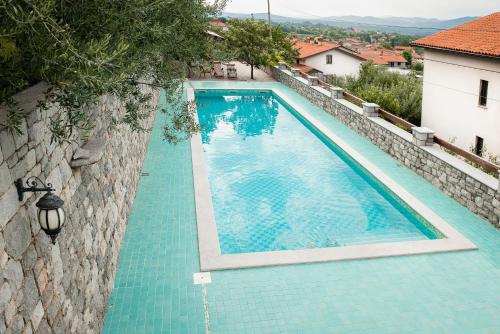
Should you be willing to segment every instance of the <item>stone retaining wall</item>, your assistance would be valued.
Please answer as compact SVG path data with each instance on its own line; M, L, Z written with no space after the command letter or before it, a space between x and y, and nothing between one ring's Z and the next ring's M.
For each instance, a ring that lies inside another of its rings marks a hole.
M4 128L0 130L0 333L100 333L108 299L112 290L119 252L149 139L149 132L134 133L125 124L110 128L110 114L117 115L123 112L123 107L112 96L105 96L94 108L96 126L91 135L107 141L102 158L95 164L74 168L69 167L76 144L50 144L51 135L47 126L50 117L59 111L54 107L42 112L34 106L44 87L41 83L21 93L17 97L28 113L22 124L23 135L14 135ZM19 177L25 181L28 176L38 176L44 181L51 182L59 196L65 201L66 223L54 246L40 228L37 219L35 203L43 194L28 193L23 202L19 202L14 182ZM154 105L158 102L159 92L152 91ZM149 127L154 119L152 114L144 124Z
M274 67L271 71L271 75L278 81L292 88L316 105L334 116L358 133L364 136L380 148L401 162L473 212L485 218L496 227L500 227L500 196L499 181L479 170L475 169L472 174L465 171L473 168L469 166L441 150L436 149L437 145L430 149L413 144L411 140L391 129L391 124L377 117L373 118L364 116L356 110L354 105L337 100L332 100L330 94L324 89L309 85L306 80L292 76L290 72ZM439 155L433 154L431 150L436 150Z

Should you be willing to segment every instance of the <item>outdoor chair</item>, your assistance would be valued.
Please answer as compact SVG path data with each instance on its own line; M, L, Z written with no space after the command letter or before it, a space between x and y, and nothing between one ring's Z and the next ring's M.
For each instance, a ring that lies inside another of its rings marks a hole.
M229 79L233 79L233 80L237 79L237 70L235 66L235 64L227 64L226 73L227 71L227 78Z
M207 74L211 75L212 69L210 66L210 64L206 65L207 64L200 64L199 66L200 74L200 78L202 74L205 79Z
M219 61L213 61L212 66L212 76L213 76L217 78L224 78L224 73L221 62Z

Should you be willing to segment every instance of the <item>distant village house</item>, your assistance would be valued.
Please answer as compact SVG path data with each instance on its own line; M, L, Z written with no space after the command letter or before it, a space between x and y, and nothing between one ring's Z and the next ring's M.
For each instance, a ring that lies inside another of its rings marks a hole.
M339 76L349 75L357 77L359 73L360 64L366 60L356 52L344 46L340 43L331 41L327 41L320 38L310 38L309 40L303 41L296 41L295 46L299 51L299 55L297 62L294 66L304 72L309 74L313 74L322 77L334 75Z

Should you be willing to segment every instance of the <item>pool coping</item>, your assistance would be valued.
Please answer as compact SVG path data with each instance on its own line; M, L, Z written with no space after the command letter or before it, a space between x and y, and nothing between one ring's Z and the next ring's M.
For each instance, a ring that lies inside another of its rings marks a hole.
M478 249L474 244L457 231L442 218L384 173L376 166L351 147L343 140L330 131L327 127L310 115L301 107L285 96L279 87L271 87L264 85L260 88L202 88L198 90L264 90L271 91L284 101L321 133L331 140L341 149L432 225L445 236L440 239L382 243L323 248L231 254L221 254L208 176L200 133L195 134L191 139L191 145L196 213L201 271L257 267L332 261L360 259L421 254ZM187 87L188 101L195 101L194 88ZM197 124L198 120L196 109L194 113Z

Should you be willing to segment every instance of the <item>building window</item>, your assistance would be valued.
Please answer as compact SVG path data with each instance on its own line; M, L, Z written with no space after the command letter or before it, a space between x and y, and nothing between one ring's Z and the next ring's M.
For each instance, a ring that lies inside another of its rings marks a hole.
M326 55L326 64L332 64L332 55Z
M487 104L488 85L488 81L484 80L480 80L480 85L479 104L481 106L486 106Z
M482 137L476 136L476 141L475 145L474 152L476 155L481 156L483 155L484 140Z

